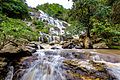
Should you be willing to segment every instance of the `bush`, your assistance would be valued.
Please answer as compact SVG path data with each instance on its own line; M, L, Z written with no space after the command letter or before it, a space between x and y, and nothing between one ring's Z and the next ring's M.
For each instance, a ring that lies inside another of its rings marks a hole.
M6 16L0 15L1 20L0 25L0 36L7 36L5 37L11 36L16 39L22 39L20 38L27 39L28 41L37 40L38 36L38 34L36 32L32 31L33 30L29 27L22 21L18 19L7 18ZM4 38L2 37L0 37L0 38Z

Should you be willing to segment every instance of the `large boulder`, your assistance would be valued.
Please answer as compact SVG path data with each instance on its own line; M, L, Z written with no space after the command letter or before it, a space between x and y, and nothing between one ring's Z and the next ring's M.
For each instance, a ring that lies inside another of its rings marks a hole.
M10 43L6 45L3 47L4 48L0 50L0 57L5 57L10 58L17 57L30 56L31 54L31 50L26 47L27 46L21 45L23 46L15 45L13 44L15 43Z
M64 67L63 68L67 71L65 73L67 77L67 80L70 80L68 79L73 80L113 80L114 78L114 76L110 75L106 69L106 68L105 64L101 63L97 63L92 61L86 61L78 60L74 59L76 60L66 60L62 63L64 63Z

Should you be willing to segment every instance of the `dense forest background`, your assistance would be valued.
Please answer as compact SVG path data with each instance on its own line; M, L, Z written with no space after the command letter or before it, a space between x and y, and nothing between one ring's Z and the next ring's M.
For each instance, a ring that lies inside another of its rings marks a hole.
M86 36L90 38L92 40L99 38L101 38L109 47L110 48L120 48L120 0L73 0L73 7L70 9L65 9L62 5L56 4L51 4L47 3L42 5L38 5L36 8L36 10L40 10L39 9L43 11L49 15L53 17L58 19L63 20L71 24L71 25L65 30L69 32L71 36L74 35L81 35L82 30L83 31L86 32ZM32 20L29 14L30 11L32 11L32 8L29 8L25 2L27 2L24 0L0 0L0 49L6 44L12 41L25 42L34 41L38 40L39 32L41 30L44 32L48 33L49 25L47 29L43 27L46 25L40 21L38 21ZM26 21L30 21L37 26L36 29L37 30L34 30L30 27L27 26L25 22L28 22Z

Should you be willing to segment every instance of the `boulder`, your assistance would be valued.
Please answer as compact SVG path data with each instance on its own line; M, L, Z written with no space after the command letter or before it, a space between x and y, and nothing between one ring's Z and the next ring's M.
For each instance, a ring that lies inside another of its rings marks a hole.
M50 45L55 45L55 41L53 41L48 44Z
M4 48L0 50L0 57L3 57L12 58L15 57L13 58L17 57L28 56L30 56L32 51L25 46L21 46L17 45L17 46L12 43L10 43L6 45L3 47Z
M105 44L107 43L101 42L103 43L98 43L93 45L93 48L98 49L103 49L110 48Z
M75 49L82 49L82 46L81 45L77 45L76 44Z
M86 61L78 60L74 59L76 60L67 60L63 61L64 65L64 67L63 68L67 71L65 72L67 79L68 80L70 79L71 80L113 80L114 78L114 76L110 75L106 69L106 68L105 64L101 63L96 63L92 61Z
M62 47L64 49L71 49L75 47L75 45L71 42L67 42L69 43L65 43Z
M62 41L58 44L63 45L68 42L65 41Z

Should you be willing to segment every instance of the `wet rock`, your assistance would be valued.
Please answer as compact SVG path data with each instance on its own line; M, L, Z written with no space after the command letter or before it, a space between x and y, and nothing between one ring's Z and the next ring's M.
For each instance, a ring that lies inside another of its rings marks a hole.
M72 52L72 54L74 57L75 58L84 60L89 59L90 59L91 54L90 54L86 52L87 53L79 52Z
M12 57L10 58L17 57L27 56L31 55L31 50L29 49L25 46L21 46L17 45L17 46L11 43L6 45L2 48L4 49L1 49L0 53L0 57L4 57L7 58L5 57L9 58Z
M5 73L6 75L6 70L7 62L5 62L5 58L0 57L0 80L4 80L4 77L6 76Z
M98 43L103 40L102 39L102 38L96 38L91 41L94 43Z
M76 44L75 49L82 49L82 46L81 45L77 45Z
M66 41L62 41L58 44L63 45L68 42Z
M57 47L53 47L50 49L60 49Z
M0 62L0 70L3 70L4 68L7 64L7 62Z
M104 43L98 43L93 45L93 48L100 49L105 49L109 47L105 44L107 43L102 42Z
M38 47L36 43L31 43L27 44L27 46L37 49Z
M53 41L48 44L50 45L55 45L55 41Z
M67 43L66 43L61 47L64 49L71 49L75 47L75 45L71 42Z
M79 39L72 39L71 42L77 45L77 44L81 44L80 43Z
M70 80L113 80L113 78L106 70L106 68L104 64L100 63L96 63L92 61L88 62L90 61L73 60L66 60L63 62L65 66L64 70L65 68L66 72L66 75L69 80L70 77Z

